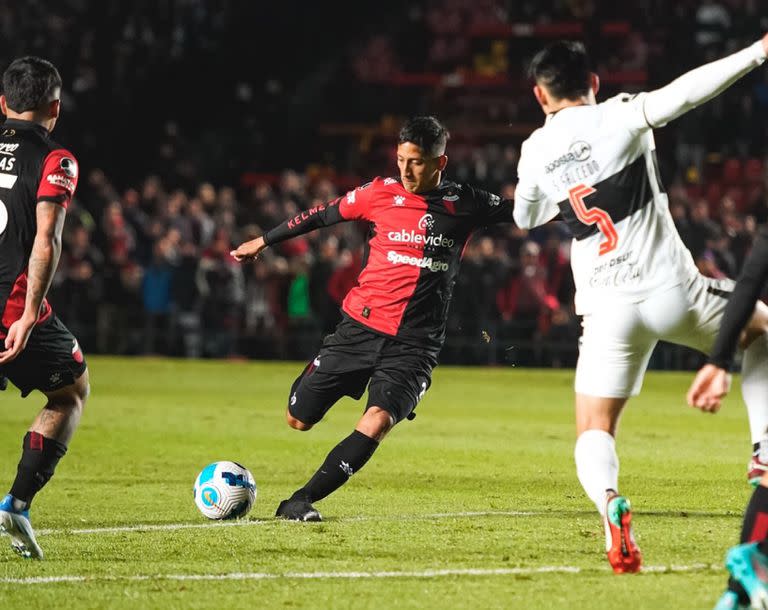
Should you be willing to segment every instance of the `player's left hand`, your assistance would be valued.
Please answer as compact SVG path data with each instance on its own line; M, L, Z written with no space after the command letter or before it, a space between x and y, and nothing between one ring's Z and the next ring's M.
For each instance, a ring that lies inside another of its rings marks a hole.
M0 352L0 365L6 364L17 358L26 346L36 321L35 319L28 319L23 317L11 324L8 330L8 333L4 341L5 350Z
M267 246L262 236L257 238L240 244L236 249L231 251L229 254L239 262L256 259L257 257Z
M712 364L706 364L697 374L686 396L689 405L706 412L715 413L720 409L723 397L729 392L731 383L731 375L725 370Z

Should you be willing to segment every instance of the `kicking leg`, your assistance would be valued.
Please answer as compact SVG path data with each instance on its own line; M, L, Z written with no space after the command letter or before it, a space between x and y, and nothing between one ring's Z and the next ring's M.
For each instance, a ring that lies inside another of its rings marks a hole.
M311 504L328 496L344 484L367 463L385 436L396 423L390 413L378 407L370 407L358 422L354 431L331 450L321 466L305 485L294 493L289 499L282 502L278 508L276 516L292 520L309 521L321 521L321 516Z
M88 374L87 370L73 384L58 390L45 393L48 401L24 437L22 455L17 470L17 474L10 491L0 503L0 528L11 537L14 550L24 557L41 559L43 554L35 538L29 519L29 508L35 495L43 488L53 475L57 464L66 452L70 440L80 420L89 391Z
M286 420L289 426L299 431L308 431L324 417L325 413L345 394L358 398L362 396L370 376L370 370L363 370L332 374L318 370L320 363L319 358L312 361L295 381L291 389L286 414ZM311 503L325 497L345 482L354 471L362 467L367 458L361 462L357 453L361 451L370 457L376 446L368 450L365 435L356 430L329 453L323 465L307 483L289 498L281 502L276 512L276 517L302 521L321 521L321 516ZM339 469L340 463L346 464L349 474ZM360 421L366 420L367 412Z

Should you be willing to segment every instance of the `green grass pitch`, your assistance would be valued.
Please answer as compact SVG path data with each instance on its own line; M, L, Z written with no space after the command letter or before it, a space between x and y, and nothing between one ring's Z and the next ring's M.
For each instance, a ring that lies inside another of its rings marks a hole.
M283 415L289 386L302 367L297 363L200 362L93 357L90 362L93 391L81 427L51 484L38 497L31 513L47 558L42 562L20 561L4 543L0 550L0 599L7 608L273 608L709 608L724 588L723 554L738 538L742 511L749 497L744 471L750 448L746 417L737 390L716 417L696 412L684 405L684 393L693 374L649 373L642 395L630 403L619 432L622 491L633 500L636 532L649 572L617 577L607 568L601 524L577 482L573 461L572 371L439 368L414 420L397 427L364 470L337 493L316 505L327 520L320 524L284 523L272 519L277 504L311 475L332 446L351 431L363 404L344 399L312 432L300 433L285 426ZM205 520L194 507L191 488L198 471L209 462L225 458L242 462L255 474L259 495L247 522L223 528ZM0 396L4 424L0 430L0 485L9 485L15 472L22 435L41 403L39 394L22 401L15 390Z

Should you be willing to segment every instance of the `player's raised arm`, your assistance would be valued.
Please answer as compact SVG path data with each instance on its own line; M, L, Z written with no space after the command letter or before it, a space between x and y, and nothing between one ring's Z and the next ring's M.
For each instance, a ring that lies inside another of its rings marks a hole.
M688 72L664 87L649 93L645 96L644 105L645 118L650 127L660 127L716 96L752 70L764 63L768 54L768 33L761 40L740 51L721 59L704 65Z
M307 233L317 229L350 220L365 218L367 213L368 199L365 189L369 185L364 185L332 201L301 212L268 231L262 236L241 244L230 253L239 262L255 259L264 249L270 246Z

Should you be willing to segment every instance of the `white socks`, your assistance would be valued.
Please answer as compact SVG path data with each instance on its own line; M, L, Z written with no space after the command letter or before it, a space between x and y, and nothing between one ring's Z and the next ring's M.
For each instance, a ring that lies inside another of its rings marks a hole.
M752 342L750 346L744 351L742 367L742 394L747 410L752 440L753 444L758 443L765 437L768 429L768 337L762 335Z
M606 489L618 490L619 461L615 448L615 440L609 433L601 430L592 429L584 431L577 439L574 452L578 478L588 497L593 501L601 515L605 514L606 494Z

